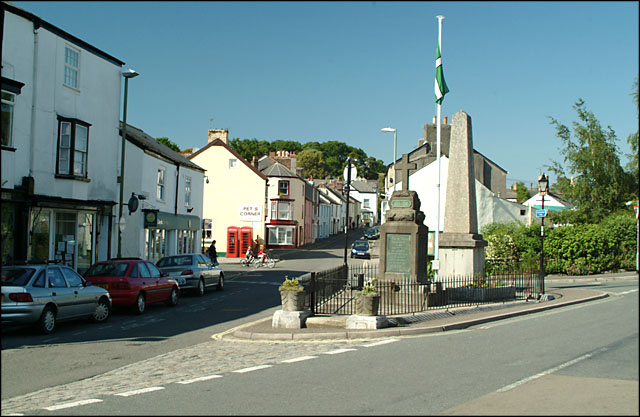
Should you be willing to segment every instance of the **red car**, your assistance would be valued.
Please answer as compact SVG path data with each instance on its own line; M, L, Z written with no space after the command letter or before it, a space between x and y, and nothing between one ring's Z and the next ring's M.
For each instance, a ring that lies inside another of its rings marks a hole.
M113 306L131 306L137 314L142 314L145 310L147 304L163 302L170 306L174 306L178 303L179 295L179 287L178 282L164 274L151 262L138 258L117 258L109 260L98 262L90 267L84 274L85 279L97 286L107 289L111 296Z

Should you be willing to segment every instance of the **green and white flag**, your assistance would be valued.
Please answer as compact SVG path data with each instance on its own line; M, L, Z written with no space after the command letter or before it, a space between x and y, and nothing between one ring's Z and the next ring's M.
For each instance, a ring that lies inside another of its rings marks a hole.
M435 83L435 102L441 105L445 95L449 90L446 84L442 67L442 62L440 50L440 44L438 41L436 61L435 64L436 68Z

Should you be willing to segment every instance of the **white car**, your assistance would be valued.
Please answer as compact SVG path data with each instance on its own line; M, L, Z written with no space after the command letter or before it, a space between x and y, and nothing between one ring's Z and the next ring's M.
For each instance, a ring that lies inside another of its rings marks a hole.
M210 259L206 255L202 254L193 253L191 254L173 255L162 258L156 264L160 271L177 281L181 291L182 289L194 291L199 296L204 295L206 287L214 286L218 290L223 290L224 286L224 271L218 266L214 266Z

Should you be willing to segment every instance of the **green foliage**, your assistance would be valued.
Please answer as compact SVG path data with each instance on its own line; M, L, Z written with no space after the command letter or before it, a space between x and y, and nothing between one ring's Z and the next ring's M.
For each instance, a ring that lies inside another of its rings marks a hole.
M639 155L638 136L638 130L628 136L627 141L631 147L632 153L628 156L630 161L627 165L627 169L635 180L634 189L638 190L639 167L638 162ZM638 96L638 77L634 81L633 90L631 95L635 104L637 112L638 112L639 101ZM636 201L638 197L636 193Z
M176 152L180 152L181 151L178 145L166 137L159 137L155 139L159 142L163 144L171 149Z
M490 275L499 273L506 270L511 271L536 268L536 262L539 258L540 244L540 227L536 224L527 226L519 222L513 222L511 223L493 223L485 226L482 230L483 237L488 243L485 253L485 267L486 273Z
M367 282L363 286L362 291L359 293L363 296L375 296L379 295L376 285L376 284L378 280L377 278L373 278L373 279Z
M550 116L551 124L556 127L556 134L563 144L560 149L567 172L562 163L554 160L548 168L558 176L554 187L579 210L587 220L597 222L624 205L638 190L633 188L636 181L621 165L616 144L617 137L610 126L604 129L593 113L585 108L583 99L579 99L574 106L580 122L573 122L573 131Z
M297 166L303 169L303 173L305 177L324 178L328 175L326 170L322 152L312 148L308 148L297 154Z
M288 291L295 291L300 292L304 290L303 285L302 287L299 283L299 279L295 278L289 279L288 276L285 276L285 280L282 284L282 289Z
M529 191L529 190L522 181L520 181L516 183L516 198L518 203L522 203L532 197Z

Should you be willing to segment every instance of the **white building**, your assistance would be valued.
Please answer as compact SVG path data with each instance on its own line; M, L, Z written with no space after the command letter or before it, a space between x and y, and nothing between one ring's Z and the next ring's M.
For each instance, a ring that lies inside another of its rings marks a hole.
M123 62L23 9L3 2L2 72L2 263L18 260L60 260L82 272L97 260L107 259L114 251L118 195L119 137L118 132L121 108L122 70Z
M377 203L378 197L378 184L376 180L355 180L351 182L350 196L354 198L360 202L361 212L360 222L366 226L373 226L379 223Z

